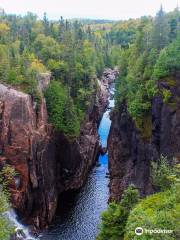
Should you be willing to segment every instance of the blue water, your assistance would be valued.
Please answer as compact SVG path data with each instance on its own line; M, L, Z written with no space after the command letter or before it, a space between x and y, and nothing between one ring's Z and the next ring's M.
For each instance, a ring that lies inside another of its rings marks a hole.
M62 204L53 223L49 228L48 232L44 233L40 239L45 240L95 240L96 236L98 232L98 226L100 222L100 218L101 214L107 207L107 203L109 195L109 191L108 187L109 179L105 176L108 171L108 153L103 156L100 155L99 160L100 166L94 168L89 175L86 184L80 189L79 193L70 192L65 196L64 201L62 200ZM111 124L109 117L110 110L107 110L104 114L100 124L98 132L99 132L101 142L103 147L107 147L107 140ZM110 102L110 106L113 107L114 102L112 99Z
M109 115L110 111L108 109L104 114L102 119L100 123L100 125L98 131L100 138L102 146L103 147L107 147L107 140L111 124L111 119L110 121Z

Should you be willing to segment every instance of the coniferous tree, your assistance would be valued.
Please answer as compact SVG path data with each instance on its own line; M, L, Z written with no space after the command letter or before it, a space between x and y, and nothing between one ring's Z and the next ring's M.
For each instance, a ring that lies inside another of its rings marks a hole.
M168 35L169 37L169 27L167 19L165 15L165 13L163 9L162 4L161 7L156 16L154 23L154 28L152 37L153 45L153 46L159 50L160 50L166 46L169 40Z
M46 35L49 35L50 33L50 26L49 21L47 17L47 13L45 11L43 19L44 30L44 34Z

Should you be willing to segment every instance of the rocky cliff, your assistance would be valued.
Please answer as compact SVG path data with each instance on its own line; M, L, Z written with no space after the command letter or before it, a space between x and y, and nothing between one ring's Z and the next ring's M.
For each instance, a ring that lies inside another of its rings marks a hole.
M155 96L152 101L152 109L150 113L145 116L145 122L144 129L139 130L130 116L127 111L126 103L122 103L118 110L112 114L112 124L108 141L109 157L110 185L110 200L120 200L123 190L131 183L135 184L143 196L152 192L153 192L152 182L150 175L150 170L151 162L157 160L161 154L168 157L169 161L171 161L173 157L180 161L180 74L178 73L170 79L166 79L160 82L158 87L161 93L165 89L171 91L171 96L165 104L162 95Z
M104 83L99 81L99 86L97 91L92 97L91 104L87 112L86 117L81 126L80 136L75 139L69 139L62 134L55 132L52 126L48 124L48 119L45 101L43 96L40 105L35 104L30 96L6 86L0 84L0 166L8 164L14 167L17 174L10 188L12 199L12 204L23 221L36 227L37 229L46 227L51 221L56 212L57 202L61 200L59 196L61 192L71 189L77 189L81 187L85 181L89 171L95 163L99 153L100 146L98 132L98 125L108 102L108 92L107 87Z
M14 185L11 186L12 199L13 207L18 210L20 215L34 223L37 226L41 226L45 224L45 222L50 222L54 213L56 207L57 195L55 172L56 168L55 149L53 136L50 128L47 123L47 114L44 99L37 109L30 96L0 84L0 147L1 151L0 162L1 166L7 163L14 167L17 174Z

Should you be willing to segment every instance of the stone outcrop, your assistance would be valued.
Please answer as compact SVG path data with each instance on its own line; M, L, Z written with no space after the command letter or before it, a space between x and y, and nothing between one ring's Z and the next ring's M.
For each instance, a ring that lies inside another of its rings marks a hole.
M104 85L108 87L108 85L114 82L116 78L119 73L119 72L118 68L114 68L113 70L108 68L104 70L101 81L102 81Z
M143 131L141 131L136 127L134 122L127 112L127 108L125 103L122 103L118 111L114 112L112 115L112 124L108 141L109 159L110 183L110 200L120 200L123 190L131 183L135 184L140 191L142 195L145 195L153 192L152 181L150 175L150 170L151 162L157 160L161 154L168 157L169 161L171 161L173 157L180 161L180 74L178 73L169 80L161 81L159 84L160 91L167 89L171 92L171 96L167 103L164 102L161 95L154 97L152 103L152 110L150 114L150 122L147 122L146 128L150 127L150 136L146 137Z
M51 73L47 72L45 73L43 73L39 74L38 79L38 86L40 90L40 91L44 91L46 89L50 82L51 78Z
M1 105L0 112L0 148L1 152L0 161L1 167L5 164L9 164L15 168L17 174L14 185L11 186L12 199L13 207L18 210L18 213L26 219L27 218L32 217L32 221L38 226L44 225L44 221L50 222L55 211L57 199L57 194L55 173L56 167L55 154L55 150L53 138L51 135L51 130L47 123L47 115L45 103L43 99L37 110L30 96L0 84L0 101Z
M100 146L98 131L98 125L108 103L108 90L101 80L97 91L92 97L90 106L87 112L86 117L81 126L80 136L75 139L69 139L61 133L56 132L50 124L48 124L48 119L45 101L42 96L41 103L36 104L30 96L4 85L0 84L0 168L7 163L14 167L17 174L10 188L12 203L18 214L25 223L35 226L36 229L44 228L50 224L55 214L58 201L61 202L60 195L61 193L70 189L77 189L81 187L85 181L89 171L95 163L99 154ZM41 89L45 88L50 80L49 76L44 76L45 81L41 82Z

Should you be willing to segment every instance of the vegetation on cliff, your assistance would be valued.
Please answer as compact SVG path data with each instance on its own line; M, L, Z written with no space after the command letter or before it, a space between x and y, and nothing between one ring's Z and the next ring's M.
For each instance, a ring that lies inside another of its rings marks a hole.
M46 94L47 98L50 122L58 129L68 135L78 135L80 124L89 105L92 94L96 89L97 76L100 76L105 66L108 66L109 52L109 47L102 33L93 31L90 26L85 25L77 21L69 21L65 20L61 17L59 21L50 21L45 13L43 20L39 20L36 15L29 13L24 17L13 15L8 15L1 11L0 20L0 81L32 95L34 100L39 99L38 79L41 74L50 70L52 78L52 82L55 81L48 89ZM57 119L57 112L62 114ZM52 96L58 92L56 99ZM60 96L64 95L61 100L57 100ZM64 123L60 123L60 117ZM62 107L65 110L61 111Z
M143 199L138 198L138 190L131 186L125 190L120 203L110 203L108 209L102 215L102 223L100 229L100 233L97 239L102 240L108 239L112 240L127 239L125 240L135 239L139 239L139 236L135 234L135 229L138 227L142 227L144 230L144 234L140 236L143 240L156 239L178 239L178 234L179 224L178 220L180 217L180 198L179 200L180 192L180 168L179 164L175 164L172 168L168 163L167 158L161 156L157 164L155 161L152 165L152 175L153 183L158 192L154 194ZM146 233L145 229L149 230L160 229L173 230L171 234L158 234Z
M3 167L0 172L0 239L7 240L9 240L11 235L14 231L14 227L13 226L10 222L8 218L6 217L5 213L9 210L10 206L9 201L9 193L7 190L8 185L11 183L12 179L15 175L15 172L13 168L8 165L7 165Z
M135 33L135 38L129 47L122 49L120 54L119 67L121 71L120 77L116 84L116 106L117 108L122 101L126 101L129 113L135 121L138 128L143 129L143 118L148 115L151 110L152 97L158 93L163 95L164 100L168 101L170 93L168 90L159 91L158 84L159 79L171 76L180 70L180 34L179 30L180 24L180 12L177 7L173 12L166 14L161 7L155 18L145 17L141 18L139 25Z
M124 239L138 239L139 235L138 237L135 233L135 229L138 227L142 227L144 229L144 233L140 238L147 240L156 238L157 239L178 239L180 235L179 234L179 224L178 220L180 216L180 165L178 164L173 167L170 167L166 158L162 156L160 157L159 164L153 163L152 173L153 181L156 189L161 191L143 199L134 207L129 216L127 221ZM172 233L167 234L161 233L155 235L149 232L146 233L145 229L149 230L156 229L161 229L172 230Z
M8 15L4 12L0 12L0 82L14 87L30 94L36 102L39 97L38 77L43 73L49 71L52 76L51 82L44 93L46 100L49 120L57 130L69 136L78 136L81 123L89 106L93 92L97 90L97 79L101 74L105 66L113 66L118 65L120 69L120 76L116 84L116 108L123 102L126 102L129 113L134 120L138 128L142 130L144 137L149 137L151 133L151 108L152 98L158 94L162 95L164 102L168 103L171 93L169 89L160 90L158 84L161 79L172 85L176 85L171 77L180 70L180 13L177 7L173 12L166 14L161 7L155 18L149 17L143 17L139 19L118 22L92 23L80 21L67 21L61 17L59 21L50 21L45 13L43 20L39 20L36 15L29 13L25 16ZM135 227L140 226L147 228L170 228L176 230L179 208L179 178L177 169L173 169L161 158L158 165L154 164L152 174L155 186L159 192L140 201L138 191L131 185L125 192L120 203L111 203L107 211L103 213L100 233L97 239L137 239L134 233ZM0 231L0 238L6 239L12 231L7 222L3 217L3 213L8 209L8 197L3 188L0 188L0 228L5 230ZM167 239L176 239L176 232L172 236L166 235ZM152 235L146 235L144 239L152 239Z
M8 212L9 206L8 200L6 196L2 190L1 188L0 190L0 239L7 240L9 240L10 236L13 232L13 229L9 222L9 220L4 216L6 215L4 215L7 210Z
M102 215L102 223L100 227L100 233L97 238L97 240L101 240L110 239L110 240L123 239L124 234L125 232L125 228L128 216L134 205L138 202L139 198L139 194L137 189L132 185L131 185L123 193L121 202L117 204L118 203L113 202L109 204L108 208Z
M180 39L179 34L180 14L178 8L166 15L161 7L155 19L151 17L143 17L139 19L116 22L97 22L69 21L65 20L61 17L59 21L50 21L45 13L43 20L39 20L36 15L29 13L24 17L13 15L8 15L2 11L0 17L0 81L11 85L32 95L35 100L39 98L38 87L38 76L45 72L50 71L52 75L52 79L59 83L63 86L64 94L68 94L68 103L66 107L69 113L74 112L79 122L73 130L78 135L77 127L81 122L90 102L90 97L96 85L96 77L100 76L105 66L113 66L118 65L121 70L120 78L116 85L116 95L117 107L120 101L126 100L129 112L136 122L138 127L142 127L143 122L138 120L143 117L151 110L151 99L158 92L157 83L158 79L169 75L179 69L179 52ZM170 93L164 90L163 93L165 101L168 101ZM50 110L49 115L50 121L55 118ZM66 128L64 133L68 134L70 131ZM59 129L63 129L54 124Z
M151 113L152 101L154 96L161 95L164 102L169 103L172 94L171 87L176 87L175 75L180 71L180 12L177 7L172 13L164 13L162 6L155 18L147 17L142 17L139 21L134 33L128 44L119 50L119 57L116 62L119 64L120 76L116 83L116 110L118 111L120 104L126 104L128 112L134 121L138 129L141 130L141 136L145 138L150 138L152 133L152 118ZM115 240L124 239L128 240L133 239L178 239L178 224L180 203L179 195L180 187L179 183L180 179L179 165L176 165L170 166L166 158L161 156L159 160L153 163L151 175L154 187L156 193L143 199L140 199L137 204L129 202L127 215L123 215L122 207L123 195L121 202L110 203L108 209L102 215L102 222L100 228L100 233L97 239L108 239ZM162 229L173 230L172 234L158 234L146 233L144 229ZM135 232L136 227L142 227L145 233L139 237ZM162 80L167 86L166 88L159 87ZM123 193L126 194L129 188Z
M79 134L80 128L80 119L77 117L80 117L80 113L78 116L78 113L75 108L73 101L71 97L68 93L67 89L64 89L62 85L58 82L53 81L55 82L50 83L49 87L48 88L45 92L46 101L47 105L47 109L49 114L49 118L50 122L52 122L56 129L62 132L71 136L76 136Z

